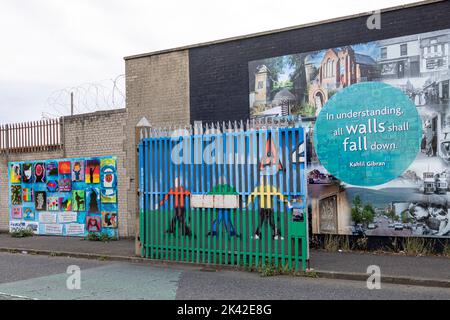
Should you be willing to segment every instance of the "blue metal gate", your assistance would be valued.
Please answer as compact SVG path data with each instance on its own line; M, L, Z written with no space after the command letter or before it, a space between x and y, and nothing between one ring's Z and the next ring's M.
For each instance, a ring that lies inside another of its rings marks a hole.
M150 130L139 143L140 197L140 230L141 254L147 258L211 264L227 264L257 268L269 265L290 270L306 269L308 257L308 215L307 211L305 131L301 126L276 126L259 125L254 122L243 122L192 127L185 130Z

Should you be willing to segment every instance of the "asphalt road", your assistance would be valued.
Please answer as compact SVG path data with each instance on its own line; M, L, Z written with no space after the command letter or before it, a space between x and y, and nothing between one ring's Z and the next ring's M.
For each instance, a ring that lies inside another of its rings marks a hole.
M194 299L211 300L288 299L395 299L443 299L450 300L450 289L445 289L382 284L382 290L368 290L364 282L279 276L275 277L262 277L256 273L232 271L209 271L196 268L158 267L140 264L95 261L79 259L0 253L0 300L13 299L36 299L49 300L58 299L73 300L80 299L84 300L119 299ZM66 284L69 275L66 273L67 267L73 265L79 266L81 270L81 290L68 290Z

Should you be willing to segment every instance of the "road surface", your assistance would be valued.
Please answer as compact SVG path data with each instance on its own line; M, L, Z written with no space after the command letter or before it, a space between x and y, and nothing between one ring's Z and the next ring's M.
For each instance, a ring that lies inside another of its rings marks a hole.
M66 300L139 299L196 299L213 300L228 299L237 300L260 299L385 299L443 299L450 300L450 289L381 284L382 290L368 290L365 282L294 277L287 276L263 277L256 273L233 271L218 271L204 270L194 267L160 267L143 264L122 263L102 261L18 254L0 253L0 300L21 299L40 299L45 300L62 299ZM81 290L68 290L66 285L69 275L66 273L68 266L77 265L81 270Z

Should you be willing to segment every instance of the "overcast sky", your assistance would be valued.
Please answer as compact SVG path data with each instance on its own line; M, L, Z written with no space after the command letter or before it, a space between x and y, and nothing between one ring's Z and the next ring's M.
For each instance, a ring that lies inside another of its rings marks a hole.
M157 1L151 0L0 0L0 38L1 42L0 59L0 123L17 122L41 119L42 112L57 114L68 111L70 90L60 91L73 86L79 100L82 92L76 88L100 88L108 93L113 83L106 79L113 79L124 73L124 56L148 52L180 46L296 25L384 8L418 1L398 0L316 0L312 1L284 0L271 1L261 0L229 0L225 1L203 0L178 1L170 0ZM98 106L90 105L84 109L78 108L80 112L92 110ZM119 77L118 86L124 87Z

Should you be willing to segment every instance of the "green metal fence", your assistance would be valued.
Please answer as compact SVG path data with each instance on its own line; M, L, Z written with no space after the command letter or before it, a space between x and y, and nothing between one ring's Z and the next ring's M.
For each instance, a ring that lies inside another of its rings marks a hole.
M306 179L305 131L301 126L264 126L254 122L210 125L182 130L149 130L148 137L141 140L139 145L140 195L140 235L142 256L148 258L197 263L237 265L252 268L270 266L292 270L306 269L308 257L308 225Z

